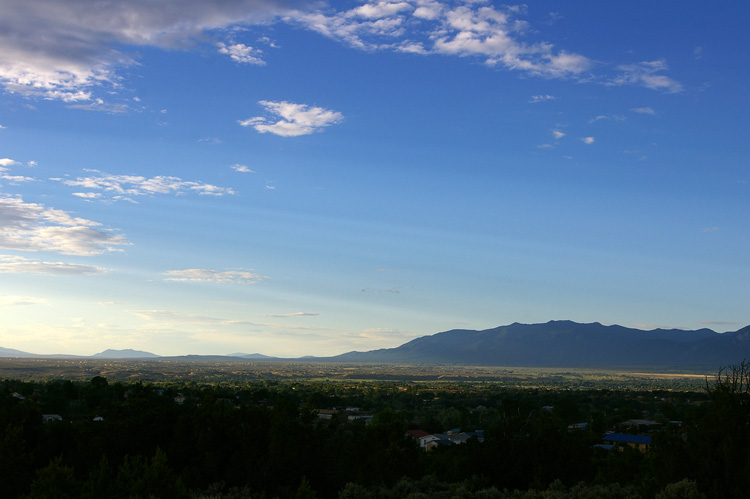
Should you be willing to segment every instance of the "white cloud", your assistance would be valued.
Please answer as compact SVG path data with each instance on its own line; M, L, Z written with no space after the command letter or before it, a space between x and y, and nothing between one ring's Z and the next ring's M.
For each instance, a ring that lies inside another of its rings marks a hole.
M581 142L582 141L586 144L593 144L595 141L595 139L596 138L588 136L590 137L585 137L581 138Z
M205 269L186 269L184 270L174 270L163 272L163 275L169 276L165 281L186 282L223 283L229 284L254 284L266 278L265 276L251 271L242 269L226 271L220 271Z
M18 165L21 163L19 162L9 158L0 158L0 166L4 167Z
M0 295L0 307L13 306L22 306L33 305L46 304L48 300L40 298L24 296L4 295Z
M193 0L174 2L156 2L149 0L125 0L103 4L97 0L82 0L63 2L56 0L36 0L32 2L0 2L0 18L4 27L0 30L0 81L8 91L68 102L91 100L90 88L103 85L117 85L116 68L137 64L127 47L150 46L165 48L187 47L207 31L243 23L250 24L261 21L274 12L278 13L281 2L257 0L224 0L220 2Z
M255 172L245 165L241 164L234 164L230 166L233 170L234 170L241 173L253 173Z
M644 61L639 63L627 65L622 65L617 68L621 73L612 79L608 84L613 85L620 85L635 84L644 86L652 89L664 91L670 93L676 93L682 91L682 85L678 82L662 74L657 74L668 69L666 62L662 60Z
M102 191L112 194L108 199L117 201L121 200L134 201L126 196L140 196L162 194L174 194L179 195L193 192L202 195L222 196L236 194L233 189L192 181L185 181L177 177L165 176L147 177L135 175L116 175L100 172L99 176L85 177L80 177L74 180L64 179L56 179L69 186ZM102 197L92 193L73 193L77 196L92 199L101 199Z
M546 42L526 43L520 40L520 32L528 31L528 23L516 17L525 14L525 10L511 7L495 7L481 1L462 4L418 0L407 2L388 2L370 3L345 11L329 13L318 11L306 12L294 11L285 15L284 20L302 25L325 36L336 39L352 47L365 50L391 50L432 54L480 57L489 65L503 67L546 77L565 77L579 75L590 68L590 59L578 54L555 50L552 44Z
M341 122L344 118L341 113L318 107L313 107L284 101L279 102L261 101L259 103L270 113L281 119L274 121L261 116L238 121L240 125L244 127L251 126L261 133L269 132L284 137L292 137L311 134L327 126Z
M350 11L348 15L371 19L379 19L395 15L406 10L411 10L412 6L406 2L381 2L383 1L373 4L367 3L361 6L355 8Z
M555 139L559 139L563 138L566 134L563 132L559 130L554 130L553 129L552 134Z
M532 103L537 103L544 102L556 99L556 97L552 95L546 94L541 94L539 95L535 95L530 98L529 102Z
M594 123L598 121L605 120L623 121L627 120L625 116L612 114L610 115L599 115L589 120L588 119L588 123Z
M0 248L27 251L49 251L71 255L94 255L109 251L117 251L116 247L128 244L124 237L98 228L101 224L89 220L72 216L64 211L46 207L36 203L26 203L19 197L0 198Z
M124 113L130 110L126 104L105 102L102 98L95 98L92 102L77 104L73 104L67 107L89 111L99 111L113 114Z
M258 325L251 322L192 314L163 310L130 310L129 312L134 315L143 319L151 321L171 323L175 322L199 325L250 325L254 326Z
M317 313L297 312L292 313L282 314L262 314L263 317L280 318L308 317L318 316L321 315Z
M639 107L635 108L631 108L630 111L637 113L642 114L656 115L656 112L650 107Z
M89 192L83 193L79 192L75 192L71 195L85 199L98 199L102 197L102 193L95 193Z
M6 180L12 183L27 182L37 180L31 177L11 175L7 174L8 169L0 166L0 179Z
M428 1L416 2L419 6L414 10L412 15L417 18L428 20L434 20L438 18L444 10L444 6L438 2L434 1L426 0Z
M479 58L489 65L549 78L583 77L593 65L588 57L558 48L546 41L530 39L536 32L522 16L526 16L526 7L497 6L482 0L470 0L463 3L428 0L378 1L364 2L347 10L337 10L321 2L294 3L299 9L291 10L288 0L187 0L175 1L125 0L103 3L98 0L0 1L0 84L11 93L61 101L83 109L123 113L126 105L106 103L94 94L117 90L123 82L119 73L123 68L137 66L138 48L184 49L202 41L213 44L219 51L239 63L260 65L264 63L259 49L232 39L247 26L268 25L274 22L293 23L361 50L382 50ZM667 68L661 60L620 66L620 76L603 78L613 85L634 84L671 92L681 90L681 84L659 73Z
M223 43L218 43L220 53L229 55L232 60L239 63L259 65L265 65L265 61L261 57L262 51L246 45L238 43L230 45L227 45Z
M5 255L0 255L0 273L11 273L15 274L24 273L40 274L61 275L85 275L104 274L108 272L106 269L94 266L56 262L35 261L20 257Z

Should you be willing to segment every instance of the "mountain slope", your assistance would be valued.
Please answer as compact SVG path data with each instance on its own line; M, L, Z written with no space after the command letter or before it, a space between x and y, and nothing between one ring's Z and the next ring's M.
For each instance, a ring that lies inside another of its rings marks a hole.
M709 329L687 331L658 329L647 331L615 325L607 326L598 323L582 324L569 321L551 321L544 324L512 324L482 331L464 330L453 330L418 338L396 348L364 352L352 352L335 357L330 360L353 362L384 362L551 367L659 366L712 368L738 362L750 355L750 326L736 332L719 334Z
M24 352L16 349L4 348L0 347L0 357L37 357L37 355L32 353Z
M116 349L108 349L104 351L90 356L92 358L117 359L138 359L157 358L160 356L149 352L130 349L114 350Z

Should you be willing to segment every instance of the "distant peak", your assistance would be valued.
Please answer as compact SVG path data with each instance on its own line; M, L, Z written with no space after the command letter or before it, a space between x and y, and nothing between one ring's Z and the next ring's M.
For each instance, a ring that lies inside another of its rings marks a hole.
M91 356L95 358L155 358L160 356L149 352L131 349L108 349L104 351Z

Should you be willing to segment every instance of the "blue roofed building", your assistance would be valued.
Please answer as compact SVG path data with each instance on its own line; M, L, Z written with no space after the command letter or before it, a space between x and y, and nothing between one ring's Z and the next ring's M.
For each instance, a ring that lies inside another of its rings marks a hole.
M627 434L621 433L608 433L603 436L601 440L604 445L621 446L630 446L644 452L648 450L652 442L651 436Z

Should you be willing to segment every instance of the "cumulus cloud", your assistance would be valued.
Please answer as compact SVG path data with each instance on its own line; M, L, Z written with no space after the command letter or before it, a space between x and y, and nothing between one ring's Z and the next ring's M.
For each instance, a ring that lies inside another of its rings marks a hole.
M167 276L166 281L185 282L219 283L226 284L254 284L266 278L267 277L249 270L239 269L235 270L223 271L204 269L186 269L184 270L171 270L162 273Z
M235 190L205 183L192 181L185 181L178 177L166 176L147 177L135 175L116 175L95 171L98 176L80 177L74 180L70 179L55 179L68 186L79 187L96 191L102 191L108 194L107 199L117 201L134 201L130 196L141 196L163 194L183 195L189 193L195 193L201 195L223 196L235 194ZM106 199L101 193L89 192L77 192L73 195L88 199Z
M430 0L376 1L362 2L348 9L336 9L321 2L291 2L287 0L184 0L178 1L124 0L113 2L94 0L0 1L0 84L9 92L64 102L83 109L122 112L126 105L105 102L95 94L119 89L123 68L138 66L138 48L184 49L200 42L208 42L240 64L264 65L260 49L233 39L245 27L285 22L311 30L357 49L450 55L477 58L492 66L550 78L583 77L594 65L586 56L558 48L546 41L530 39L537 33L524 18L526 8L494 5L486 1L451 2ZM620 75L606 79L612 85L635 84L669 92L680 91L680 84L661 73L666 67L662 60L619 66Z
M279 102L261 101L259 102L268 112L276 117L269 119L265 117L255 117L237 122L242 126L246 127L250 126L262 134L267 132L284 137L292 137L311 134L333 124L340 123L344 118L341 113L319 107L315 107L283 101Z
M559 130L554 130L553 129L552 134L555 139L559 139L563 138L566 134L563 132Z
M6 255L0 255L0 273L11 273L15 274L24 273L40 274L59 275L85 275L104 274L108 272L107 269L94 266L56 262L35 261L21 257Z
M609 85L626 85L630 84L641 85L651 89L660 90L669 93L676 93L683 90L682 84L660 73L668 69L666 62L662 60L655 61L644 61L639 63L627 65L620 65L617 69L621 72L608 82Z
M241 164L234 164L230 166L233 170L234 170L241 173L253 173L255 172L245 165Z
M6 167L20 164L20 162L14 160L9 158L0 158L0 167Z
M72 216L64 211L46 207L37 203L26 203L19 197L0 197L0 248L27 251L48 251L71 255L94 255L109 251L117 251L117 247L128 244L123 236L101 229L99 223Z
M187 46L210 30L220 29L236 24L260 22L278 9L273 0L224 0L220 2L191 1L169 2L154 2L150 0L127 0L103 3L97 0L80 0L65 2L54 0L36 0L32 2L0 2L0 81L8 91L70 102L88 101L93 98L89 88L104 85L118 85L117 68L137 64L128 47L151 46L166 48L179 48Z
M553 45L547 42L525 43L519 37L528 27L526 22L517 18L525 10L511 7L496 7L484 2L468 2L464 4L419 0L415 1L366 3L348 10L336 12L291 12L285 16L285 20L296 23L355 48L367 50L391 50L430 54L442 54L482 58L486 64L547 77L566 77L583 73L589 69L591 62L584 56L562 50L555 50Z
M258 49L240 43L236 43L231 45L227 45L223 43L219 43L219 53L229 55L232 60L239 63L259 65L264 65L265 61L261 57L262 51Z
M593 144L595 141L595 139L596 138L588 136L590 137L585 137L581 138L581 142L582 141L586 144Z

